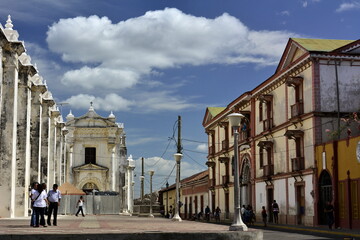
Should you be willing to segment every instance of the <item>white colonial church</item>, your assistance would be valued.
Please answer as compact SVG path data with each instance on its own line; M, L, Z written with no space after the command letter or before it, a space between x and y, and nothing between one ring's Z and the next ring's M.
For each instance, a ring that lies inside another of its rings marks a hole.
M97 115L91 103L90 108L86 114L77 118L70 112L67 116L65 125L68 132L65 137L66 149L66 181L87 192L98 191L106 191L121 192L124 185L125 178L126 152L125 134L124 129L124 123L115 123L115 117L112 112L107 118Z

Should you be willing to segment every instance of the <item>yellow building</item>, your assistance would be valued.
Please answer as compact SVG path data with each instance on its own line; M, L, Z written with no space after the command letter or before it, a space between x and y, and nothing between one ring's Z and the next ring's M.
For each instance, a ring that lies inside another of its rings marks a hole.
M159 191L159 199L160 205L164 206L164 215L169 217L170 213L173 215L174 215L174 211L176 200L176 184L173 184Z
M344 40L309 39L291 38L288 43L281 58L275 73L251 91L243 93L236 99L223 108L207 108L203 121L203 125L208 136L209 151L208 155L210 204L213 208L218 205L226 211L227 216L231 219L234 211L233 181L233 158L234 154L232 129L229 125L227 116L234 112L242 113L244 117L239 130L239 161L241 205L251 205L259 218L262 206L265 206L269 213L269 220L273 221L272 210L272 204L275 199L280 206L279 223L306 225L313 226L325 223L320 218L323 208L319 202L317 146L327 142L333 138L325 130L333 131L343 127L339 120L342 116L359 110L360 104L360 78L359 41ZM341 133L338 137L346 137L346 133Z
M319 194L319 205L323 208L323 204L327 201L333 201L335 206L339 210L335 212L336 225L345 228L360 228L360 136L352 137L338 141L333 141L316 146L317 173L319 178L318 190ZM320 211L319 216L320 221L327 222L325 217Z

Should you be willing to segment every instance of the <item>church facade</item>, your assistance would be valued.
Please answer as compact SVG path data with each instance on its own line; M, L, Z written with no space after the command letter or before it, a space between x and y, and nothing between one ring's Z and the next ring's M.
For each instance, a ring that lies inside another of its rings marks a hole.
M69 170L65 173L67 181L86 192L98 191L115 192L121 193L125 182L126 149L124 123L115 123L115 117L112 113L106 118L97 114L91 105L89 111L84 115L80 117L76 117L71 113L67 115L66 129L68 130L66 137L66 169Z

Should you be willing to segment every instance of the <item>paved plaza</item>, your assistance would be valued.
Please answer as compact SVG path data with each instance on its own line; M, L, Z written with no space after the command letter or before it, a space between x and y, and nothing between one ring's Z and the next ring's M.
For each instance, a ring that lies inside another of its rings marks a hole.
M31 240L35 239L68 240L72 239L81 240L105 240L120 239L135 240L149 239L154 240L159 239L184 239L188 240L203 239L209 240L242 239L262 239L262 231L251 229L247 232L229 232L229 226L190 221L174 222L165 218L155 218L137 217L113 215L89 215L85 217L63 216L58 216L58 226L53 226L34 228L29 226L29 222L30 218L0 219L0 240Z

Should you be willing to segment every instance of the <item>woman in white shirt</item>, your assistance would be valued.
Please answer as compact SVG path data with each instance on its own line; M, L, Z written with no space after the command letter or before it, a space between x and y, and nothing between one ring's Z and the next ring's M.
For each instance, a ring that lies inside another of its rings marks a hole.
M33 196L36 192L37 194L37 188L39 184L38 182L34 182L32 185L32 188L30 192L31 207L32 211L31 217L30 226L35 226L36 224L35 220L36 220L35 214L35 210L33 208Z
M34 202L33 207L35 212L36 222L34 226L35 227L39 227L39 225L42 225L43 227L47 227L45 224L45 216L44 218L45 208L46 208L48 203L47 200L46 184L44 183L38 185L37 192L36 192L32 195L32 199ZM39 219L40 217L40 221L39 223Z

